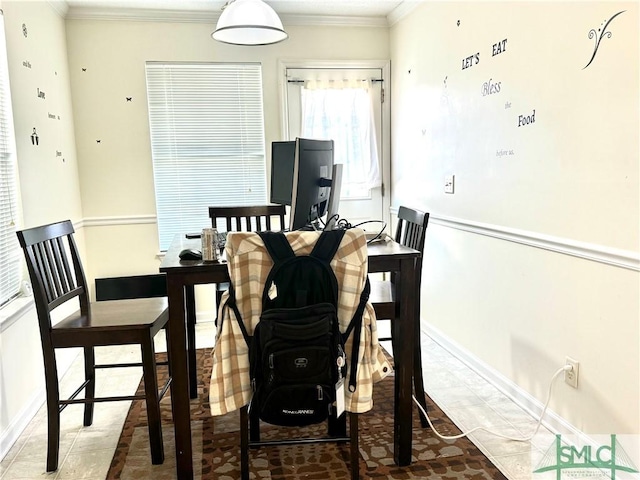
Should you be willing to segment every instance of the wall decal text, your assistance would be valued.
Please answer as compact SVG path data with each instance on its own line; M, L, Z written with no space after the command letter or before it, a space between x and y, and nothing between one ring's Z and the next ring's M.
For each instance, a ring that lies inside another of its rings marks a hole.
M462 60L462 68L463 70L478 64L480 60L480 53L478 52L473 55L471 55L467 57Z
M504 39L499 42L495 44L493 44L492 55L493 56L495 56L502 53L506 50L506 47L507 39Z
M535 123L535 112L536 114L535 108L532 113L533 114L527 115L519 115L518 120L518 127L529 125Z
M482 96L493 95L491 94L499 93L501 88L501 82L495 82L491 79L490 78L488 82L484 82L481 89Z
M513 149L507 150L502 149L496 151L496 157L508 156L512 156L515 154Z

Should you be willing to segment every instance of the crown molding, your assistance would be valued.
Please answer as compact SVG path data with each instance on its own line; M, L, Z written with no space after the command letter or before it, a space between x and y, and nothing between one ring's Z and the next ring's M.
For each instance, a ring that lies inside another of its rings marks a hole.
M421 4L425 1L415 0L405 0L397 6L386 18L387 22L387 26L391 27L392 26L418 7Z
M66 19L77 20L104 20L175 23L202 23L215 25L220 15L218 11L152 9L85 7L67 7L64 14ZM360 16L305 15L291 14L284 14L280 16L284 26L335 26L388 27L388 22L386 17ZM50 0L52 6L55 0Z
M65 18L69 9L69 5L67 4L66 0L46 0L49 5L60 17Z
M285 26L338 26L361 27L379 27L388 28L388 23L386 17L360 16L343 16L321 15L306 15L284 14L280 16Z
M196 11L156 9L120 8L88 7L70 7L66 15L66 19L79 20L103 20L126 21L165 22L188 23L216 23L220 13L210 11Z

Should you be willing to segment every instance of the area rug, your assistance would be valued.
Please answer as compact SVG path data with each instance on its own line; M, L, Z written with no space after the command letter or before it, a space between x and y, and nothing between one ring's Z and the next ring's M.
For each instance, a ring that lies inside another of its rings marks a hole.
M389 376L374 386L374 409L359 416L360 462L360 479L424 479L428 478L448 480L507 480L470 440L464 438L453 441L444 441L435 436L430 428L421 428L418 413L414 408L413 457L411 466L397 467L393 460L393 376ZM238 480L240 476L239 451L239 412L219 417L210 417L208 401L209 379L212 371L211 350L202 349L197 354L199 379L198 398L191 401L192 436L194 475L196 479ZM350 478L349 444L318 443L292 446L266 447L249 451L251 479L282 480L308 479L333 480ZM170 398L162 399L162 409L165 462L161 465L151 465L146 420L146 408L143 400L132 401L106 480L175 479L175 452L171 417ZM297 436L321 436L326 429L325 425L302 428L282 428L263 424L260 431L264 440ZM444 435L454 435L461 432L431 399L427 397L429 415L436 429Z

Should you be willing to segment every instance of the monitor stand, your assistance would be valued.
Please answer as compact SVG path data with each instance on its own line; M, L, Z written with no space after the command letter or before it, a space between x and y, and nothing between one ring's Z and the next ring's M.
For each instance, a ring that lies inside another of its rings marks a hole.
M334 230L335 228L338 217L338 213L341 191L343 164L334 163L332 171L332 181L327 212L327 222L324 230Z

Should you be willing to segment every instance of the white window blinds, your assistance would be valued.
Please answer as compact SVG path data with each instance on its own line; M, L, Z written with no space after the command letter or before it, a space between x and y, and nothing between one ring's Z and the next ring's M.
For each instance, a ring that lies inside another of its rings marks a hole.
M4 18L0 14L0 273L0 305L4 304L19 293L21 278L21 251L16 237L17 193L16 160L16 153L7 59L7 54L4 24Z
M148 104L160 249L166 250L175 234L196 231L211 225L208 215L208 206L265 204L267 199L261 66L257 64L192 64L147 62L146 69Z

